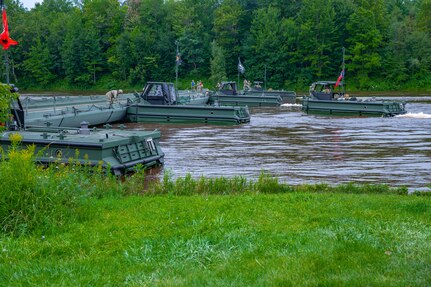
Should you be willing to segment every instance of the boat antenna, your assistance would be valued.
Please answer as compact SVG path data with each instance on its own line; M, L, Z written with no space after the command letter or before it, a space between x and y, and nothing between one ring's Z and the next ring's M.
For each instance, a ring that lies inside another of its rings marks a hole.
M264 78L264 91L266 91L266 87L267 77L267 66L265 63L265 67L264 65L265 69Z
M180 62L179 49L179 43L176 39L175 43L176 45L176 70L175 68L176 76L176 89L178 89L178 67Z
M342 47L342 67L343 75L342 80L343 94L345 94L345 81L344 83L345 75L345 71L346 73L345 68L345 47Z

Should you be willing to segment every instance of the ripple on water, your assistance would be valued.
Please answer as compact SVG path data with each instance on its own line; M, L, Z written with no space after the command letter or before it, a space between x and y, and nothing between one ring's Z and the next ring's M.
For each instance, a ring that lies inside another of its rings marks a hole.
M278 107L251 110L252 118L249 124L234 126L183 125L159 125L133 124L133 128L143 128L147 129L158 128L162 131L162 148L165 153L165 169L169 169L175 178L189 173L197 177L203 175L210 177L239 175L254 179L264 170L286 182L293 184L326 182L332 184L349 182L376 183L384 183L397 186L403 185L412 188L425 186L431 183L431 128L426 116L431 115L431 102L413 102L407 106L412 116L407 115L393 118L324 117L303 115L298 107Z

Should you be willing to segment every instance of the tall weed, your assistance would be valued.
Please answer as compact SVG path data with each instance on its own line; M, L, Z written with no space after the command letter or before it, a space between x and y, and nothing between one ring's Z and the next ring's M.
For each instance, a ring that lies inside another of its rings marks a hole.
M19 134L14 134L11 138L12 143L8 151L1 151L0 172L0 220L1 232L14 235L19 235L33 232L46 233L57 226L61 226L72 220L87 216L82 208L89 197L94 197L98 198L103 196L121 193L121 188L114 176L107 175L100 165L95 168L79 164L72 159L68 165L60 163L53 163L45 169L35 164L34 145L26 148L21 148Z

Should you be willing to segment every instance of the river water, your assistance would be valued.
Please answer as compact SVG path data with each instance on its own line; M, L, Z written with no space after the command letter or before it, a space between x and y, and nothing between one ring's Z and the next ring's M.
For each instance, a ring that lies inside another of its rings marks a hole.
M162 133L161 145L165 155L165 164L159 173L160 177L164 170L169 170L174 177L183 176L189 173L193 176L220 177L244 176L250 179L256 179L263 170L289 184L322 183L336 184L349 182L366 183L382 183L394 186L406 186L410 188L422 188L431 183L431 96L401 98L407 101L408 115L389 118L329 117L302 114L300 104L277 107L251 109L251 123L235 126L154 124L128 124L129 127L139 129L160 129Z

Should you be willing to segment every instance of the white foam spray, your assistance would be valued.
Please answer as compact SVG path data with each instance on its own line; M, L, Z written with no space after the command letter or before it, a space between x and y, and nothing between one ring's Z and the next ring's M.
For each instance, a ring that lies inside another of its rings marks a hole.
M302 107L302 104L296 104L286 103L281 105L283 107Z
M409 113L411 112L401 115L397 115L396 117L411 118L430 119L431 119L431 114L426 114L422 112L416 113Z

